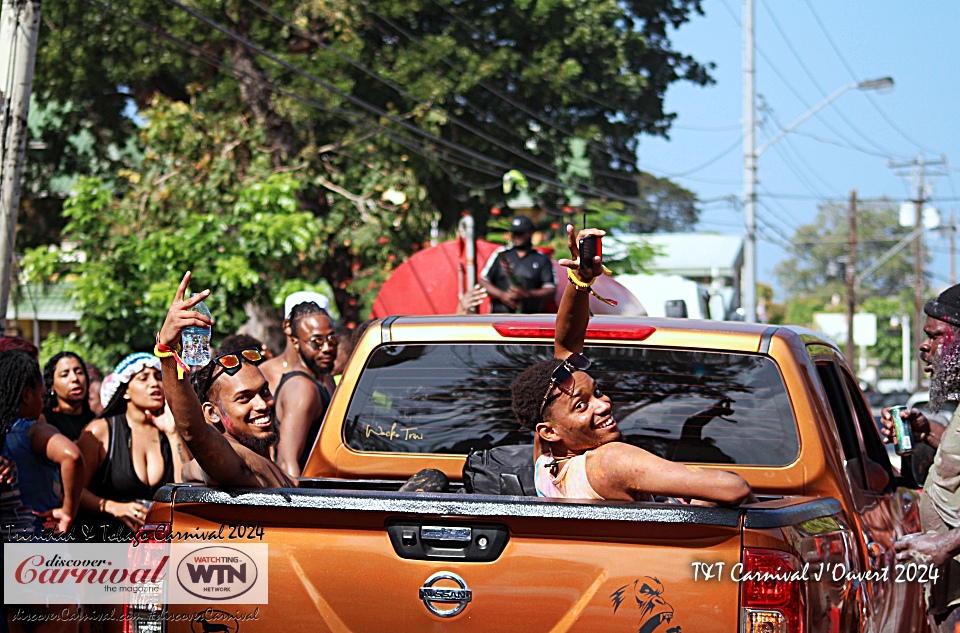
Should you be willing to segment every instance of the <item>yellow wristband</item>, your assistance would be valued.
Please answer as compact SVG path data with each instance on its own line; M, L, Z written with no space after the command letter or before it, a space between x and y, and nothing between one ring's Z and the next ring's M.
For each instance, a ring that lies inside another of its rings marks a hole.
M175 350L167 351L161 351L159 344L156 344L154 351L154 355L159 358L164 358L173 357L176 363L177 367L178 380L182 380L185 373L189 372L189 368L184 364Z
M567 269L568 278L571 284L579 291L585 291L591 287L595 281L596 277L592 278L589 282L584 282L579 279L571 268Z

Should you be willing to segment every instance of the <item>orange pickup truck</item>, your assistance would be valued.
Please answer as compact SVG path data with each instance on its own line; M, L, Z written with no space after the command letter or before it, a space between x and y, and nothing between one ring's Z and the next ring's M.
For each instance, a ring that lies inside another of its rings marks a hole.
M332 401L298 489L224 491L200 486L167 486L158 493L144 533L214 533L268 545L269 601L260 605L213 604L231 623L211 624L202 605L129 604L126 633L156 633L163 628L198 633L317 633L323 631L599 631L620 633L926 631L922 584L932 570L894 560L893 540L919 529L914 492L891 466L863 394L834 344L799 328L666 319L593 318L587 331L585 353L594 361L590 371L611 397L623 439L669 459L737 472L749 482L761 501L738 508L664 502L634 503L546 499L528 496L466 494L461 485L465 457L472 451L533 442L510 413L510 381L534 360L553 357L553 317L504 315L463 317L389 317L371 326L357 347ZM453 483L449 493L399 493L400 485L423 468L441 469ZM723 416L703 414L722 399Z

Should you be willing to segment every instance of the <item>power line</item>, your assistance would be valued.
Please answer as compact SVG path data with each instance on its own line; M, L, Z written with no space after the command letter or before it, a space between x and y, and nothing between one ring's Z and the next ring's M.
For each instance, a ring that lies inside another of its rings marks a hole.
M775 27L804 72L823 97L827 98L827 93L817 80L795 48L767 3L761 0L761 4L771 19ZM836 103L831 103L830 106L844 122L852 130L865 141L879 151L884 153L889 157L895 156L876 143L866 135L845 116ZM855 76L853 81L860 81Z
M682 173L665 174L665 177L672 178L682 178L702 170L714 164L726 156L732 151L742 144L742 137L737 139L734 143L715 156L709 159L700 165Z
M834 40L829 33L820 17L809 0L805 0L806 4L818 25L839 59L854 81L858 81L857 75L845 58ZM904 132L884 111L876 102L872 95L866 94L868 100L874 108L891 127L906 140L920 149L926 150L929 153L936 154L913 139Z
M575 133L541 117L538 113L524 105L517 100L511 98L504 94L498 89L483 81L478 81L477 84L505 103L532 117L541 123L555 130L568 137L576 137ZM372 14L399 33L425 50L433 52L425 43L393 20L381 14L367 4L366 9ZM618 152L608 149L589 139L585 139L593 147L615 159L619 162L638 169L634 158L625 158ZM439 59L462 76L467 76L467 72L442 55ZM612 105L608 106L616 112L619 108Z
M778 68L759 46L755 46L756 53L767 63L770 68L783 84L797 99L806 109L812 109L811 105L799 92L792 83ZM815 116L827 129L849 144L854 145L852 141L839 131L831 124L818 112ZM741 27L741 23L736 14L727 3L727 0L720 0L730 14L737 25ZM890 157L889 153L883 155Z
M443 116L459 127L506 151L543 169L551 170L555 167L542 162L528 154L517 150L511 146L491 136L444 110L439 110L434 106L409 92L402 87L348 56L337 51L312 34L301 29L296 25L270 9L257 0L246 0L252 4L303 37L305 37L325 50L329 50L340 58L363 72L372 78L390 87L402 95L427 108L432 111L440 111ZM628 182L635 183L635 179L610 172L610 176L618 178ZM525 140L514 131L504 127L520 139Z
M104 9L118 17L168 40L176 46L207 64L234 75L243 76L274 93L292 98L313 108L333 114L351 124L355 124L359 121L370 121L361 115L352 111L330 108L310 98L282 88L222 62L218 59L203 52L197 45L177 37L154 25L117 11L112 6L104 4L96 0L85 0L89 5ZM501 172L486 169L450 155L441 158L427 148L389 132L374 122L371 128L433 163L447 174L452 176L451 172L443 167L444 161L498 178L497 187L501 186ZM492 188L492 185L474 185L459 179L463 184L477 188Z
M807 137L822 143L829 144L863 153L871 156L888 159L889 155L847 143L825 138L806 132L800 131L795 129L790 132L793 135Z
M388 113L380 108L342 90L286 61L247 39L239 35L200 12L175 0L165 0L168 4L177 7L242 45L335 94L361 108L386 119L418 135L451 149L507 171L516 167L487 156L451 141L446 140ZM558 187L561 191L569 188L590 195L598 195L634 204L637 198L630 198L594 187L561 182L550 177L528 171L525 175L530 179Z

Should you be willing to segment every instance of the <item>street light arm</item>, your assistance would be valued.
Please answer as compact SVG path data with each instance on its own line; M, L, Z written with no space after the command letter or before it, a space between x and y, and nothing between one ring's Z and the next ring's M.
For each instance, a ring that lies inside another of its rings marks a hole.
M838 89L802 116L784 128L755 151L755 155L758 156L781 138L807 120L840 96L851 89L857 88L861 85L857 83L852 83Z

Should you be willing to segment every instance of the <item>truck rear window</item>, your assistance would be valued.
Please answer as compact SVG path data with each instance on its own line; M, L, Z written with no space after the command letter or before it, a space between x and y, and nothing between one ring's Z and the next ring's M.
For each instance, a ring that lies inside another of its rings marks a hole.
M645 347L588 347L584 353L594 362L589 372L610 397L624 440L674 461L771 466L786 466L800 454L797 428L782 376L773 361L766 357L732 353L651 348ZM503 445L532 443L532 434L521 429L511 409L510 385L518 373L536 361L552 357L553 345L435 343L424 345L385 345L375 350L368 360L348 409L344 428L345 444L358 451L442 454L456 454ZM726 397L733 412L720 418L702 415L704 411Z

